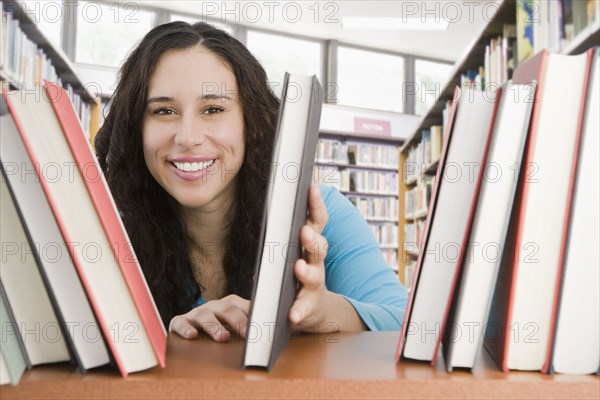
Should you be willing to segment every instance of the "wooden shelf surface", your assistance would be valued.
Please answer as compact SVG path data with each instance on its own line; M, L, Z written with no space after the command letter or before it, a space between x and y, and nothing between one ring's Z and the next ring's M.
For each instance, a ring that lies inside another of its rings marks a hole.
M1 399L38 398L98 399L127 398L149 399L174 398L272 399L276 398L379 399L430 398L442 399L491 398L597 399L600 392L600 376L547 375L533 372L501 373L483 353L473 373L465 371L444 372L441 361L435 368L423 362L403 361L397 364L394 359L399 332L361 332L324 335L308 334L293 338L270 372L255 369L245 370L241 368L243 340L235 339L228 343L216 343L204 336L190 342L173 335L169 337L167 367L132 374L126 379L121 378L113 368L106 368L82 374L69 365L35 367L25 375L18 386L1 386Z

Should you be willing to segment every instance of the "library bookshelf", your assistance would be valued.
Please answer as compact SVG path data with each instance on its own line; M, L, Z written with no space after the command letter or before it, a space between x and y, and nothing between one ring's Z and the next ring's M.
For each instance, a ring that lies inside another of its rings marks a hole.
M70 99L82 123L84 129L92 144L95 135L100 126L101 100L82 81L78 76L68 56L64 52L45 36L23 7L24 3L13 0L1 0L0 5L2 12L1 26L2 36L2 41L0 61L0 80L2 87L11 90L26 88L31 85L41 84L45 79L58 83L68 91Z
M411 164L410 153L416 150L419 144L424 144L424 134L431 131L432 127L442 127L443 136L447 133L445 129L446 111L456 88L460 88L468 71L476 70L486 64L486 47L495 39L504 35L507 25L517 25L517 0L499 0L495 13L489 21L475 37L455 64L449 76L448 80L443 86L434 103L416 125L416 129L410 135L400 149L399 219L401 224L424 224L427 217L429 196L425 196L425 210L416 217L406 210L407 205L405 198L407 192L425 182L432 186L438 166L437 162L417 166L415 178L407 180L403 179ZM596 12L594 20L556 51L562 54L573 55L582 53L592 47L600 45L600 4L596 4ZM418 245L412 240L407 240L405 229L400 229L399 242L399 279L409 288L412 270L410 264L414 265L418 256ZM516 61L516 48L518 41L513 46L514 56ZM491 86L502 83L492 81Z
M346 135L324 131L320 132L316 158L314 168L315 181L327 185L334 186L356 206L370 227L378 242L386 263L396 272L398 268L397 255L397 248L399 227L398 212L398 149L402 142L396 139Z
M324 104L321 120L319 140L314 167L314 182L335 187L357 207L373 231L387 264L397 273L398 267L398 239L400 223L398 215L399 159L399 149L416 125L418 117L405 114L361 109L333 104Z

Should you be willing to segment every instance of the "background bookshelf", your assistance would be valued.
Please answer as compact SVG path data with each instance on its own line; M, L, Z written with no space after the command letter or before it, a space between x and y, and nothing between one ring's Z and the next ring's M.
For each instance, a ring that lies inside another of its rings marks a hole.
M479 32L455 65L447 82L437 96L435 103L417 124L416 128L400 149L400 173L401 177L399 189L400 212L399 219L406 229L400 229L399 244L399 278L409 288L419 252L420 239L428 212L430 188L433 184L438 165L434 160L428 163L426 159L426 146L430 145L435 130L442 130L442 138L446 133L445 127L447 108L456 88L465 85L478 85L483 88L487 85L493 90L511 77L512 72L518 63L526 59L519 60L518 46L524 44L517 39L520 29L528 20L537 39L531 44L531 53L527 58L543 49L562 54L579 54L594 46L600 45L600 5L598 1L577 1L581 6L584 2L587 7L573 7L573 14L560 25L556 19L553 23L552 18L531 22L526 15L518 14L519 5L523 0L505 0L499 2L499 6L487 25ZM409 194L413 191L423 191L425 208L414 213ZM560 6L561 2L543 2L537 2L539 15L552 14L543 7ZM496 45L500 53L495 63L489 59L490 49ZM502 75L496 72L504 68L506 76L503 81L497 78ZM578 21L586 20L587 24Z
M0 24L0 79L3 87L12 90L26 89L42 83L46 80L56 83L66 89L84 130L92 142L100 123L101 106L100 101L81 81L75 71L74 67L65 53L46 38L37 25L22 7L22 3L10 0L2 0L0 4L2 11L2 18Z
M399 205L399 148L415 127L419 117L398 113L374 111L327 104L323 106L319 139L314 168L314 182L335 187L357 207L369 225L380 246L381 252L388 265L396 272L398 271Z
M398 149L401 141L380 140L369 138L350 137L331 133L321 132L318 144L314 172L314 181L326 185L335 187L351 201L358 209L369 225L380 246L381 251L387 263L395 272L398 268L397 255L398 231L399 222L398 217Z

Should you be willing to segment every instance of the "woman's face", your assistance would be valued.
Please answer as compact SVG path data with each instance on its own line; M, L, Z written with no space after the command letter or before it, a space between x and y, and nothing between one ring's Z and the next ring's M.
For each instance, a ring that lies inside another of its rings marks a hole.
M208 209L218 208L224 204L230 204L235 191L234 180L244 160L244 125L243 112L235 77L225 62L213 53L201 46L185 50L170 50L160 58L150 79L143 123L143 146L145 161L150 173L163 188L184 207Z

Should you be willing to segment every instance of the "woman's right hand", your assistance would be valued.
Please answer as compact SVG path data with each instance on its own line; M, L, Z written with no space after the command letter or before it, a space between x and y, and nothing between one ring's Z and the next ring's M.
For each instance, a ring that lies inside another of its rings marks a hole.
M242 337L245 337L248 320L250 301L242 298L236 295L229 295L221 299L210 301L193 309L187 313L173 317L169 325L169 331L175 332L185 339L193 339L197 337L200 331L204 331L217 342L224 342L230 339L232 330Z

